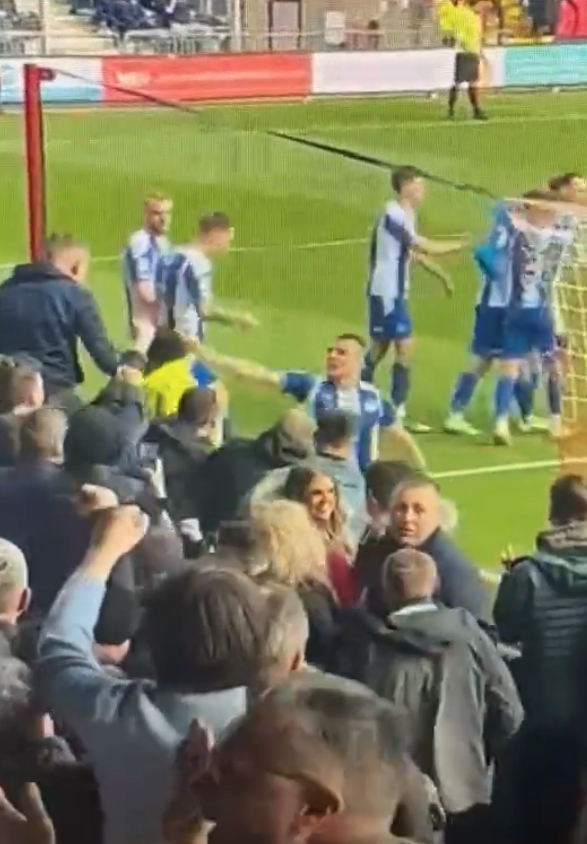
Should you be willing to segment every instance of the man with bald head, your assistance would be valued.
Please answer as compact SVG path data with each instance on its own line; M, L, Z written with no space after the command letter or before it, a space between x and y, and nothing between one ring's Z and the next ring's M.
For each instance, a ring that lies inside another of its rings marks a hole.
M93 295L84 285L89 265L89 251L71 237L55 235L48 240L43 260L17 266L12 275L0 288L0 354L14 356L25 353L39 362L47 400L68 410L74 410L78 400L73 390L85 380L78 354L78 340L82 343L98 368L107 375L113 376L118 370L118 355L109 339Z
M475 823L489 805L491 793L491 764L521 724L523 712L512 676L493 643L469 613L462 609L444 607L436 601L438 571L432 557L407 545L386 558L380 568L378 583L372 586L367 608L358 608L342 614L339 653L333 669L344 676L362 683L406 713L406 732L410 741L409 755L437 787L441 802L450 817L446 840L450 844L475 840Z

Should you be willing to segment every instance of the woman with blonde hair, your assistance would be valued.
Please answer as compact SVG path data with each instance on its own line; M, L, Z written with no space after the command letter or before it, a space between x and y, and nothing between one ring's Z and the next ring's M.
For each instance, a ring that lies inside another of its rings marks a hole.
M340 603L344 605L352 605L360 598L360 591L349 562L352 558L354 550L345 527L345 516L342 507L338 485L329 476L309 467L300 466L290 470L283 489L283 498L301 503L306 509L310 519L322 537L326 551L328 577Z
M300 503L284 500L262 502L252 508L249 528L250 549L245 558L245 567L248 574L260 584L276 584L294 589L302 600L309 619L310 632L306 655L307 661L314 666L324 666L328 661L336 633L337 601L329 581L326 547L323 537L312 522L305 507Z

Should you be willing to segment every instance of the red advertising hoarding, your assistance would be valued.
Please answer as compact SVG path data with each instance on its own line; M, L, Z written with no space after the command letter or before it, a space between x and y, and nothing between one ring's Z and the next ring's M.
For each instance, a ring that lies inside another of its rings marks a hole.
M120 57L104 58L102 67L103 87L102 101L106 103L145 103L140 94L157 99L175 101L213 101L238 99L307 96L311 90L311 56L303 54L257 54L210 55L189 57Z

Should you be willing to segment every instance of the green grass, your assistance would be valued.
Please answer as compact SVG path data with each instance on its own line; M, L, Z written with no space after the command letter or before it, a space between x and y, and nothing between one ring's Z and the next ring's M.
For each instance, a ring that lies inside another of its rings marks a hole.
M587 117L587 94L556 95L543 93L493 98L487 102L492 121L482 126L464 118L447 124L440 102L419 100L357 100L300 104L211 107L187 114L171 110L54 112L46 117L48 228L71 231L88 241L95 257L90 282L114 335L123 342L125 319L117 255L128 234L141 225L141 198L150 189L165 189L175 198L174 241L185 242L201 212L227 209L237 229L237 248L217 267L216 296L245 304L262 319L262 328L245 336L219 328L212 337L218 349L257 359L275 367L320 369L323 349L337 331L363 329L366 264L366 240L375 215L390 192L385 172L272 138L266 130L292 131L372 154L395 163L413 163L448 178L482 185L498 194L512 195L540 184L559 171L582 169ZM445 260L458 288L454 300L445 300L431 279L415 273L412 310L416 326L417 350L411 411L417 417L440 427L455 375L466 362L476 276L470 255ZM457 502L461 515L460 542L482 566L496 565L502 548L510 542L519 550L526 548L544 522L550 470L445 479L444 493ZM7 264L25 255L24 171L20 139L21 117L4 116L0 125L4 211L0 240L0 259ZM553 449L540 438L518 439L512 449L500 450L435 433L420 440L434 472L552 459ZM479 236L487 226L489 206L483 199L432 185L419 219L422 233L434 236L464 232ZM271 393L235 386L233 406L239 428L252 431L271 421L288 402ZM487 427L490 384L481 390L470 417ZM97 374L89 368L89 387L97 386ZM386 388L387 370L381 367L381 385Z

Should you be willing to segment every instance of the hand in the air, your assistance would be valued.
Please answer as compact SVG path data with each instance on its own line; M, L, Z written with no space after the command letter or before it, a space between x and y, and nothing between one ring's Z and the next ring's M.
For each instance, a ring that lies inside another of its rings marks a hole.
M35 784L26 783L21 791L18 810L8 800L0 788L0 841L9 844L56 844L56 837L53 825L44 805L38 788Z

